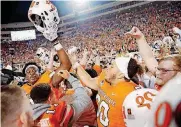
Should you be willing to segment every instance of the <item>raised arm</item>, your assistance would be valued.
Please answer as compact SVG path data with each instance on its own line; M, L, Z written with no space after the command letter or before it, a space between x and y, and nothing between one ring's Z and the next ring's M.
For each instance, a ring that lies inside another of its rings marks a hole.
M83 56L81 60L80 59L80 64L84 66L86 66L88 59L88 51L84 50Z
M136 38L136 42L137 42L140 54L145 62L146 64L146 65L150 71L154 74L155 74L157 66L158 66L158 63L153 54L151 48L148 44L146 40L144 35L143 34L137 27L133 27L131 31L126 33L126 34L131 36L135 38Z
M91 78L91 77L84 69L84 68L77 63L76 71L78 76L83 83L88 87L97 91L98 90L97 79L98 78Z
M59 59L60 63L61 63L59 68L55 71L55 73L52 78L52 83L53 87L57 88L59 87L59 83L63 80L63 78L57 75L57 71L58 72L61 70L67 70L69 71L71 67L71 63L67 54L63 48L59 41L56 41L55 45L54 46L57 52Z
M76 62L77 60L77 58L75 54L72 54L70 58L73 66L73 68L76 72L77 75L84 84L88 87L95 90L98 90L97 79L98 78L91 78L90 76L78 62Z

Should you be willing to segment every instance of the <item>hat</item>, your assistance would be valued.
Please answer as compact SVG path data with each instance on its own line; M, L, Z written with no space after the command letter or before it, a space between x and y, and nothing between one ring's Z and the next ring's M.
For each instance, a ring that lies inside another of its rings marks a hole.
M117 59L116 57L116 61L115 59L116 64L120 71L124 74L127 79L130 79L128 75L128 65L131 58L132 57L118 57Z

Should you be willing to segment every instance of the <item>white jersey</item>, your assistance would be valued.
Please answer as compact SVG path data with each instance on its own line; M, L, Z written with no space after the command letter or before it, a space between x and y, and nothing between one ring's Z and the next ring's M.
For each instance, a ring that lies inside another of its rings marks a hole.
M124 120L126 127L142 127L144 126L146 122L145 115L146 114L148 113L151 107L152 101L153 103L155 98L158 93L159 92L153 89L146 88L140 89L139 89L132 92L126 97L123 103L123 112Z
M144 127L179 127L181 126L180 124L179 126L177 121L180 121L178 117L175 117L179 114L181 114L181 111L177 110L180 108L181 104L181 73L178 73L175 77L166 84L165 85L161 90L159 94L157 96L153 104L150 112L148 116L146 125Z

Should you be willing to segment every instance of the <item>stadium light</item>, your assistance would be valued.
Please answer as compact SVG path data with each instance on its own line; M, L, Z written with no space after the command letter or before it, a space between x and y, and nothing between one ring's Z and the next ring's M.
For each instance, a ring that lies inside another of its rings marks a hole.
M86 4L87 0L73 0L73 3L77 5L75 6L84 6Z
M77 12L78 11L84 10L85 8L89 9L89 1L87 0L73 0L72 3L73 10Z

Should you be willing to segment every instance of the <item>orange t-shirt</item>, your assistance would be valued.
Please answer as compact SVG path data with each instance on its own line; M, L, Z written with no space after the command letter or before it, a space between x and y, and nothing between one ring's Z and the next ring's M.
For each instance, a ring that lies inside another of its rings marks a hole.
M68 127L68 125L70 122L70 120L73 115L73 110L70 106L70 108L68 108L65 102L61 102L58 104L51 105L51 107L37 119L34 121L34 125L36 126L43 127L60 127L60 124L63 127Z
M103 71L98 78L98 83L99 87L97 97L96 97L98 105L97 119L98 127L125 127L124 119L122 111L122 105L124 101L124 100L129 93L135 90L135 88L136 84L129 82L119 82L119 83L115 85L111 85L107 82L105 80L105 74Z
M50 71L46 71L46 72L42 74L36 83L32 86L28 85L29 84L25 84L21 87L25 90L26 94L30 94L30 92L33 87L34 86L40 83L50 83L51 79L50 76L51 72Z

